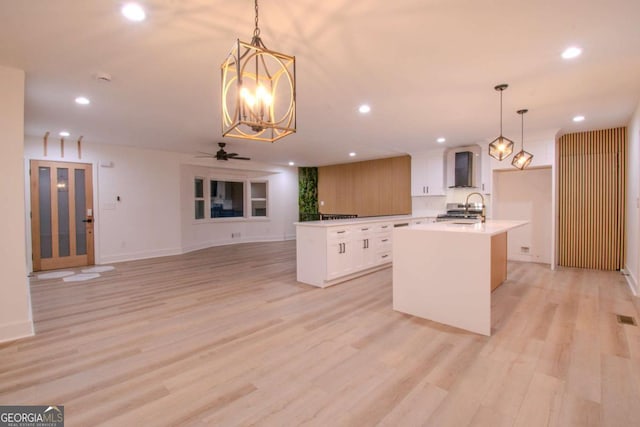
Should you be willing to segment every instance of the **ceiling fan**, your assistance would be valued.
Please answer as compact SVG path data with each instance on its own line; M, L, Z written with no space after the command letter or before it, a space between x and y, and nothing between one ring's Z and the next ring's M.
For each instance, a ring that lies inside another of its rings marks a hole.
M215 154L200 152L201 155L196 157L209 157L214 158L218 160L222 160L227 161L230 159L239 160L251 160L247 157L242 157L237 154L239 153L229 153L224 150L226 143L218 142L218 145L220 148Z

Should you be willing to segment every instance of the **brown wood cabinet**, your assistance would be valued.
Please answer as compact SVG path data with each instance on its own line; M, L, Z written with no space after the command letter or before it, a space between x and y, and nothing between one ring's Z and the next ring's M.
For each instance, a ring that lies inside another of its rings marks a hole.
M348 214L356 214L360 216L396 215L411 213L411 159L409 155L397 157L320 167L318 169L318 193L319 209L321 213Z

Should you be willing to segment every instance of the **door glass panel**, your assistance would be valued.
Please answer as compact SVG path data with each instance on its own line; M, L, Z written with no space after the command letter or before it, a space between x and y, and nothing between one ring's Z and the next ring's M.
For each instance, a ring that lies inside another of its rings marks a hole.
M39 167L38 174L39 198L40 240L40 258L52 258L52 233L51 210L51 190L50 167Z
M58 217L59 257L70 256L70 236L69 213L69 172L67 168L57 168L57 177L58 207Z
M75 219L76 217L75 225L76 255L85 255L87 252L86 223L82 221L86 219L86 201L85 178L85 173L84 169L75 169L74 173L75 177Z

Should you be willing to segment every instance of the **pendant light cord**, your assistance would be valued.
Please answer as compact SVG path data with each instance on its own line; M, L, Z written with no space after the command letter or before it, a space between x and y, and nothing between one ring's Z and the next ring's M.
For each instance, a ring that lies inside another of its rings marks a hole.
M502 136L502 90L500 90L500 136Z
M524 128L523 130L524 122L524 111L521 115L521 149L524 150Z
M259 37L260 33L258 18L258 0L255 0L254 5L255 3L255 22L254 37Z

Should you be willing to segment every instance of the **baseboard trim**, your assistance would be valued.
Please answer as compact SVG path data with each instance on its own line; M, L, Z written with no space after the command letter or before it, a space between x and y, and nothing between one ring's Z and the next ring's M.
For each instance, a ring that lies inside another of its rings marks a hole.
M291 240L295 240L295 235L286 235L281 238L270 236L255 236L248 238L227 239L213 240L196 244L185 246L182 249L182 253L186 253L218 246L224 246L236 244L247 243L274 242Z
M639 291L638 282L636 278L631 274L629 269L625 268L622 272L631 291L634 296L637 297L639 296Z
M33 336L34 334L33 322L30 320L18 322L2 325L0 325L0 343L5 342L12 341L23 338Z
M105 264L137 260L177 255L181 254L183 252L178 248L173 248L171 249L166 249L151 251L128 253L113 255L101 256L97 264Z

